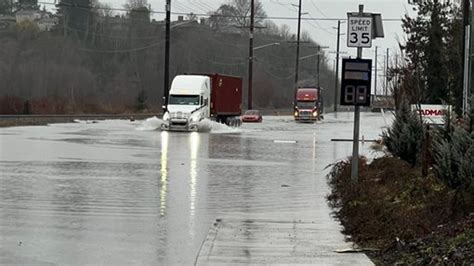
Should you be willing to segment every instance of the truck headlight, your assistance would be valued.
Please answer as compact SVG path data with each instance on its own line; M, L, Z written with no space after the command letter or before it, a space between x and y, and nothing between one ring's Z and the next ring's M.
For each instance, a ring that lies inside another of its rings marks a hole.
M312 115L315 117L318 116L318 111L313 111Z
M298 111L295 111L294 114L294 116L298 116L299 115Z
M164 114L162 119L165 121L168 121L170 117L169 112L165 112L165 114Z

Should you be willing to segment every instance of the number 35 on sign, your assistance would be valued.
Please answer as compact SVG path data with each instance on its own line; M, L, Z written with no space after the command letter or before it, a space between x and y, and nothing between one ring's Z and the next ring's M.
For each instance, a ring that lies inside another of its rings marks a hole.
M348 30L347 47L359 47L370 48L372 45L372 27L373 29L372 20L372 16L348 16Z

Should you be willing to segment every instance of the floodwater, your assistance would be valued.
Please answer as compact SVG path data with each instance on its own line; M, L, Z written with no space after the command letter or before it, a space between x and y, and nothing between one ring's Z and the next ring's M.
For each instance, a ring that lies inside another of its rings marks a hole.
M325 198L329 191L326 181L327 165L351 155L352 142L330 142L332 138L352 138L353 113L327 114L324 121L313 124L295 123L290 116L265 116L263 123L243 124L241 128L235 129L209 122L204 133L162 132L156 129L160 119L152 118L146 121L109 120L103 121L79 121L75 123L43 126L0 128L0 264L45 265L193 265L212 222L219 218L281 220L290 221L304 221L322 225L330 231L340 231L340 226L331 217ZM366 140L378 138L387 122L380 113L361 113L361 134ZM340 233L320 240L337 245L345 241ZM378 155L370 150L370 142L360 145L361 154L371 157Z

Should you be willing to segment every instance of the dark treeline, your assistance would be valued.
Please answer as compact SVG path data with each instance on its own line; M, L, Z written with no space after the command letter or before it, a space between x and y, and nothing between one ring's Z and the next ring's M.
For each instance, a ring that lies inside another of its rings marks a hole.
M389 71L389 78L394 80L393 93L397 106L405 101L412 104L426 103L433 104L448 104L453 106L456 113L461 116L461 111L463 96L463 38L463 21L461 1L454 2L436 0L432 1L419 1L414 3L413 8L418 12L415 17L404 16L402 27L406 35L406 42L400 45L403 55L403 61Z
M41 31L34 21L24 21L2 31L0 38L0 113L61 113L106 112L117 113L141 110L160 111L163 91L164 55L164 22L151 20L148 4L142 0L131 0L123 6L129 11L122 15L115 15L107 6L87 0L62 0L56 15L59 19L57 24L51 31ZM213 72L239 76L244 79L244 103L247 99L248 45L248 15L245 8L249 1L236 0L230 4L223 5L203 21L192 14L171 23L170 79L181 73ZM277 42L281 44L254 50L253 103L257 108L290 108L293 101L296 47L295 34L290 32L287 26L278 27L270 21L257 19L254 47ZM317 77L317 55L300 61L299 75L300 85L316 86ZM327 58L321 55L320 82L325 91L326 104L332 104L333 95L334 73L328 69ZM300 57L317 54L317 44L303 32ZM266 12L257 4L257 16L264 17Z

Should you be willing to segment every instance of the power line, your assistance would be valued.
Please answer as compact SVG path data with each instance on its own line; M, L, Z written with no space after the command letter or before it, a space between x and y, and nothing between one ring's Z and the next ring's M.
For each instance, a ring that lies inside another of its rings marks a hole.
M90 9L109 10L116 11L129 12L129 10L122 8L97 7L92 7L74 4L66 4L64 3L56 4L48 2L37 2L40 4L49 5L53 5L57 7L64 7L86 9ZM273 16L255 16L256 19L281 20L298 20L298 17ZM338 18L334 17L322 18L317 18L311 17L313 18L301 18L302 21L339 21L337 20L346 21L348 18ZM232 15L228 15L212 14L216 17L237 18L248 18L248 16ZM142 11L138 10L135 12L141 12L155 14L166 14L166 11L154 11L156 10ZM403 18L383 18L382 21L389 22L400 22ZM171 12L172 15L187 15L191 12ZM197 16L208 17L211 15L210 14L198 13L193 14Z
M210 62L217 65L231 66L242 65L246 64L247 62L248 61L244 60L241 62L221 62L215 61L211 59L204 59L208 62Z
M178 1L173 1L173 8L175 8L179 10L177 11L185 12L189 9L186 5L181 3ZM187 14L191 13L193 12L187 12Z
M292 4L286 4L288 5L279 2L279 1L270 0L270 2L277 4L292 12L297 12L297 9L293 9L289 7L287 6Z
M317 7L313 0L310 0L310 2L316 9L323 17L327 17L326 14L323 13L321 9Z
M307 21L308 24L316 29L319 29L324 31L328 33L328 34L335 35L336 35L335 33L328 30L328 28L325 28L320 25L317 21ZM312 18L313 18L309 12L308 13L309 17ZM316 26L312 23L314 23L318 26Z
M213 8L208 7L210 6L205 6L200 3L197 2L192 0L186 0L189 4L190 5L194 6L198 9L206 13L209 12L209 8L210 9L212 10Z

